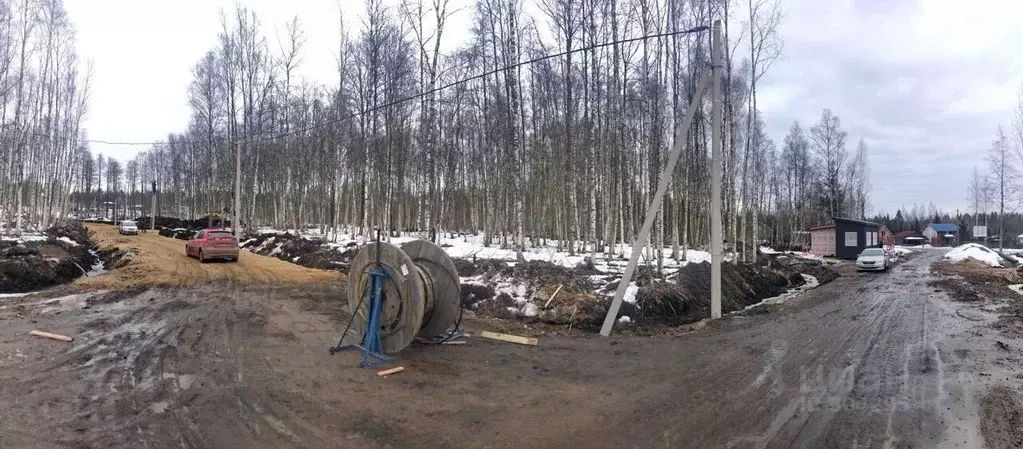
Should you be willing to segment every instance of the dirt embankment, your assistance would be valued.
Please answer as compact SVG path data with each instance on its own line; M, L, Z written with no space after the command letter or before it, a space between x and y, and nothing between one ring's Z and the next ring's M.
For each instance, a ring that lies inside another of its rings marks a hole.
M145 233L135 236L120 236L115 226L100 224L89 224L88 228L101 252L107 255L107 272L102 275L79 280L75 285L85 289L124 289L145 286L182 286L217 280L228 280L244 284L278 284L338 282L344 277L340 273L306 268L261 255L242 252L238 262L202 263L185 255L183 241L162 237L152 233Z
M1015 390L1006 386L995 386L981 399L981 409L982 415L981 432L989 449L1010 449L1023 447L1023 397Z
M98 260L90 250L94 248L81 222L69 222L46 230L47 239L43 241L34 241L22 242L11 240L0 241L0 293L19 293L32 291L69 282L86 274Z
M948 293L950 297L958 301L998 305L998 321L991 326L1010 337L1023 337L1023 295L1012 290L1009 286L1023 284L1023 268L996 268L975 260L969 260L956 263L940 261L933 264L932 271L943 276L938 279L930 281L928 285L937 289Z
M585 265L572 269L546 262L534 261L509 265L504 260L456 260L460 277L472 279L462 285L463 304L481 316L556 324L568 324L585 328L595 328L602 323L621 278L621 274L601 272ZM623 302L619 315L629 317L628 321L636 324L677 325L695 322L710 316L710 263L690 263L669 277L659 276L650 267L641 267L635 276L635 302ZM739 310L803 284L804 280L796 269L779 266L770 268L759 264L724 264L722 272L723 296L722 311L727 313ZM523 298L528 298L527 310L536 309L535 315L523 315L517 312ZM513 285L524 295L517 300L507 291ZM836 276L825 276L824 283ZM553 294L555 298L547 304Z
M249 234L240 239L242 248L254 253L275 258L310 268L347 271L351 261L358 251L357 245L352 243L344 247L335 247L318 240L312 240L299 236L287 233L264 233L260 234Z

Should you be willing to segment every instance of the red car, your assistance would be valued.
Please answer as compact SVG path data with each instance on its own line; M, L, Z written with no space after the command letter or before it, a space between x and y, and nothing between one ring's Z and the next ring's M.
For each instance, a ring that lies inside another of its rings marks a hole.
M230 231L222 229L206 229L199 232L190 240L185 244L185 252L187 257L196 257L202 262L214 259L225 259L231 261L237 261L239 257L239 246L238 241Z

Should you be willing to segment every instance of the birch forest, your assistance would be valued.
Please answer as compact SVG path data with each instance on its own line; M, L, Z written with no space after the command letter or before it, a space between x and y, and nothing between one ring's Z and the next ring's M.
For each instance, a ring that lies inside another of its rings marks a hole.
M233 212L236 165L240 165L240 226L270 226L281 230L317 226L326 233L368 234L375 227L391 232L483 232L489 244L516 248L547 243L572 253L616 252L635 237L703 72L709 69L711 33L671 34L723 20L726 49L724 85L724 219L727 244L749 258L756 243L808 244L802 231L836 216L862 217L869 211L868 150L865 142L851 143L836 110L792 124L786 136L769 136L757 103L758 84L783 53L783 0L479 0L471 9L453 10L447 0L365 0L365 8L354 29L340 27L336 85L318 85L294 75L305 59L308 39L300 17L279 23L280 36L261 35L263 19L244 7L222 13L220 30L207 54L197 55L187 96L192 109L191 124L126 163L97 156L82 160L76 205L83 211L112 200L126 208L120 215L149 215L149 185L157 184L158 214L191 218ZM672 249L667 257L680 257L687 248L706 246L709 239L711 108L709 89L682 144L682 156L651 237L653 246ZM455 13L472 19L469 40L449 44L447 30Z
M63 0L0 0L0 146L0 204L2 208L5 232L20 231L24 228L46 227L67 216L72 208L71 195L85 175L82 170L91 164L92 158L81 138L84 134L82 123L88 108L90 69L78 60L74 28L65 10Z

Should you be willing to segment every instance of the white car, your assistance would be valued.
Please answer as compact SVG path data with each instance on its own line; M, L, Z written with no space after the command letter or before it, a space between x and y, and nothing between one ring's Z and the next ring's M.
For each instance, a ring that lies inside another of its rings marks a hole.
M133 221L125 220L120 222L118 226L118 230L121 235L138 235L138 229L137 224Z
M860 253L856 260L856 267L858 271L887 271L889 267L888 258L883 249L877 248L867 248Z

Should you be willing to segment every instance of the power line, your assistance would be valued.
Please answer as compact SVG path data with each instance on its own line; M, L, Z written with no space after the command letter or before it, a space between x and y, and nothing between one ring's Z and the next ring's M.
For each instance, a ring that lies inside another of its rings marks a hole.
M596 44L554 54L549 54L496 69L459 80L435 88L341 117L329 120L306 127L268 137L244 138L240 142L251 143L264 142L303 133L326 126L332 125L409 101L418 99L431 94L503 72L521 67L583 51L587 51L614 45L624 44L653 39L658 39L680 35L693 34L709 30L707 25L688 29L647 35ZM165 141L148 142L134 141L113 141L94 139L77 139L81 142L118 146L144 146L165 145L169 143ZM203 144L207 141L195 141L179 140L174 143L185 144Z

